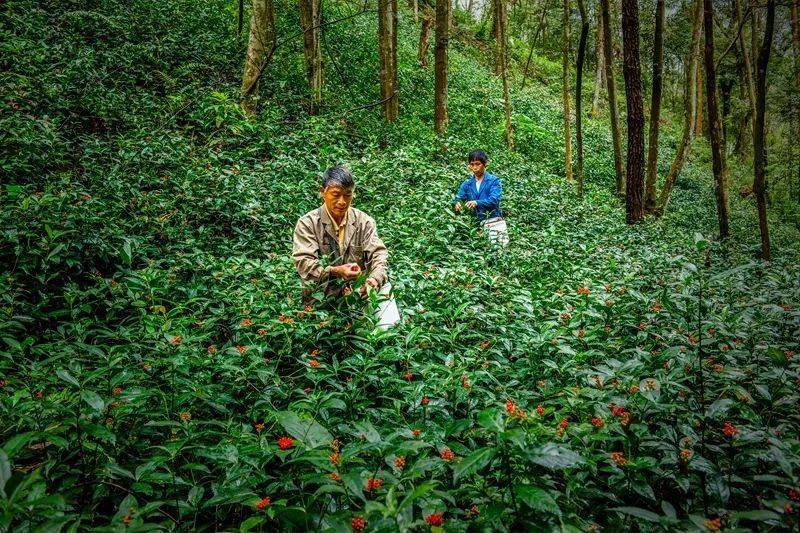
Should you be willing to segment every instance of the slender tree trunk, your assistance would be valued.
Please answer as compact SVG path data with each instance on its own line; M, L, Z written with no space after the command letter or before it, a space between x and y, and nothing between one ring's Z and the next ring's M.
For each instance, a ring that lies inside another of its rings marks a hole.
M756 75L756 110L753 140L754 150L754 181L753 190L756 198L762 247L762 258L767 261L771 260L769 230L768 226L766 208L766 196L767 182L766 178L767 158L767 151L765 141L765 106L767 70L770 57L774 28L775 8L775 0L767 0L766 18L763 43L759 52Z
M563 0L563 23L562 46L562 75L564 126L565 150L565 164L567 181L571 183L573 179L572 162L572 154L570 126L570 96L569 69L570 63L569 59L570 41L570 21L569 0Z
M703 0L695 0L693 11L692 37L686 60L686 82L684 86L684 119L682 136L660 195L657 208L654 213L657 217L663 215L669 200L671 191L683 167L685 161L689 154L694 133L695 119L699 94L696 81L698 70L700 51L700 39L702 28Z
M800 23L798 20L798 0L791 0L790 12L792 35L792 41L794 57L794 61L796 81L797 86L800 87Z
M576 134L577 156L577 185L579 197L583 196L583 137L582 120L583 116L582 107L582 93L583 71L585 57L586 45L589 29L589 23L585 5L585 0L577 0L581 19L581 30L578 49L576 67Z
M450 0L438 0L436 6L435 51L435 130L438 134L442 134L446 131L448 122L447 97L448 55Z
M252 0L252 11L250 20L248 45L241 87L241 107L247 115L255 114L260 73L264 59L265 52L273 46L275 35L275 21L273 0Z
M508 41L507 28L507 11L506 0L494 0L496 10L495 17L498 22L497 29L497 46L499 54L500 67L503 87L505 118L505 130L509 151L514 149L513 133L511 121L511 109L509 89L508 70L508 58L507 45Z
M625 172L622 161L621 137L619 127L619 117L616 96L616 87L613 69L613 54L614 44L612 38L610 16L610 0L601 0L603 33L604 37L604 53L607 89L611 119L611 125L615 167L615 176L616 190L617 194L622 195L624 191L624 183L623 176Z
M533 37L529 53L523 73L522 88L524 89L529 72L529 68L538 38L543 27L544 27L549 0L545 0L542 7L539 23Z
M415 24L419 23L419 0L413 0L414 20Z
M728 173L726 164L724 147L725 141L722 135L722 126L720 118L717 97L716 74L714 58L714 16L712 0L704 0L704 25L705 39L704 56L706 76L705 85L710 138L711 138L712 164L715 183L715 192L719 227L721 239L725 239L729 236L728 215Z
M597 117L599 113L599 108L601 88L605 82L604 57L604 45L602 21L602 16L599 16L597 21L596 44L596 70L593 102L591 107L590 116Z
M323 76L322 57L319 35L319 29L321 25L321 17L320 0L298 0L301 26L303 31L304 51L306 63L306 75L311 93L310 113L315 115L318 110L322 97Z
M749 123L753 125L755 113L756 100L754 79L753 68L750 53L750 48L745 39L745 32L743 27L742 32L738 40L739 50L742 59L743 67L746 83L749 107ZM742 26L742 16L741 0L733 0L733 9L735 21L737 27Z
M391 51L392 69L392 98L390 101L393 120L396 120L399 115L399 90L398 67L398 12L399 14L398 0L391 0L391 41L392 47Z
M660 112L661 108L663 63L663 38L665 10L664 0L657 0L656 7L654 44L652 69L653 67L648 146L647 173L646 177L644 207L646 213L652 213L656 205L656 190L657 168Z
M622 0L622 7L623 51L624 65L623 71L626 91L628 140L627 146L626 185L626 223L631 224L639 222L643 217L644 132L643 101L641 89L641 72L639 56L639 37L638 0Z
M419 66L423 68L427 67L427 53L429 46L429 35L434 16L429 7L426 4L423 8L421 28L418 50L418 60Z
M696 89L697 93L695 117L694 132L695 136L704 134L704 117L703 74L703 63L698 61L696 76Z

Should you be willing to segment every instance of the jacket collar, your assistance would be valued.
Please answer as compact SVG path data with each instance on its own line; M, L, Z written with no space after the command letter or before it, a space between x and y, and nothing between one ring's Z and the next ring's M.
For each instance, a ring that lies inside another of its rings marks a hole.
M338 237L335 231L335 225L329 216L324 204L318 209L320 221L322 222L325 232L333 238L334 242L338 242ZM355 209L350 206L347 218L347 225L349 226L345 238L345 251L349 246L350 242L354 236L357 223ZM340 253L344 254L344 250L340 250Z

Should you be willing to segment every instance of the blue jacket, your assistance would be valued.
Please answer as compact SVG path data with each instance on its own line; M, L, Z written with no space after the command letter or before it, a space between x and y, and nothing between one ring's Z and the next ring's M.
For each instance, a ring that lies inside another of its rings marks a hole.
M476 218L480 221L501 216L500 203L502 195L502 186L499 178L485 171L480 190L476 190L476 181L474 175L463 182L460 187L456 195L454 202L477 201L477 206L475 212Z

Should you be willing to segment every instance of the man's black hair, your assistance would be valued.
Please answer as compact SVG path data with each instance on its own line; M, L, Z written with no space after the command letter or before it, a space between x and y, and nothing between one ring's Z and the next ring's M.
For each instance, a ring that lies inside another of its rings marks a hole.
M355 187L354 177L348 169L342 166L334 166L327 169L323 174L322 187L324 189L329 186L338 186L347 189L351 189Z
M484 151L480 150L474 150L469 153L468 158L468 162L476 161L476 160L481 162L485 165L488 161L488 156Z

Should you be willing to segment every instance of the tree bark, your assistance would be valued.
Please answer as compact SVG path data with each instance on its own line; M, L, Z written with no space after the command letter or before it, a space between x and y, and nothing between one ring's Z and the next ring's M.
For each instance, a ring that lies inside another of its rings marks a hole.
M450 7L450 0L438 0L436 6L435 51L435 131L439 134L445 133L448 121L447 98L448 52Z
M712 0L704 0L704 27L705 37L704 58L706 75L705 84L706 100L712 156L712 166L715 184L715 192L720 238L725 239L729 236L728 213L728 172L725 158L724 139L722 135L722 126L720 118L717 97L716 74L714 58L714 14Z
M798 20L798 0L792 0L790 7L790 14L792 34L792 41L794 57L794 62L796 81L797 86L800 87L800 23Z
M619 117L616 98L616 87L613 69L613 52L614 44L612 39L610 17L610 0L601 0L602 21L604 40L604 59L607 87L607 92L611 117L611 126L615 166L615 177L616 191L618 195L622 195L624 191L624 183L623 176L625 172L622 161L621 138L619 127Z
M378 0L378 33L380 68L380 78L381 98L384 117L389 122L395 122L398 116L397 73L397 59L396 55L397 47L397 0Z
M703 63L698 61L696 76L696 89L697 93L695 117L695 121L693 135L704 135L704 115L703 78Z
M663 82L662 78L663 70L663 39L665 8L664 0L657 0L656 6L654 42L652 68L653 68L649 131L648 136L648 153L645 189L644 209L646 213L652 213L656 205L656 187L660 112Z
M775 7L775 0L767 0L766 18L763 42L759 53L756 74L756 110L753 140L754 152L754 182L753 189L756 199L762 248L762 258L767 261L771 260L770 241L766 209L766 198L767 182L766 178L767 158L767 151L765 141L765 104L767 71L771 50L774 29Z
M579 197L583 195L583 160L582 97L583 70L585 58L586 45L589 29L589 23L585 5L585 0L577 0L581 19L581 30L578 49L576 67L576 134L577 156L577 186Z
M593 102L591 107L590 116L597 117L599 113L600 94L602 86L605 82L604 57L604 45L602 21L602 16L600 16L597 21L596 44L596 70Z
M753 125L755 113L756 100L753 68L750 53L750 48L745 39L744 27L738 40L739 50L742 60L747 90L749 108L749 117L748 122ZM736 26L742 26L743 21L742 16L741 0L733 0L733 10Z
M497 22L497 46L499 54L500 69L502 80L504 100L505 122L505 130L509 151L514 149L513 133L511 121L511 109L509 89L508 70L508 58L507 45L508 41L507 28L507 11L506 0L494 0L494 3L496 11L495 15Z
M622 0L623 56L623 72L625 81L627 110L627 127L628 131L626 177L626 223L633 224L641 221L644 213L643 209L644 135L643 99L641 89L641 72L639 56L639 37L638 0Z
M418 50L418 60L419 66L423 68L427 67L427 54L429 46L429 37L430 29L433 23L433 14L427 5L423 7L421 29Z
M696 81L698 70L700 51L700 38L702 30L703 0L694 0L692 34L689 50L687 54L685 71L687 76L684 91L684 119L682 136L660 195L657 208L654 212L657 218L663 215L669 200L671 191L677 179L690 152L695 130L695 116L697 109L697 101L699 96L698 87Z
M539 23L533 37L529 53L523 73L522 88L524 89L529 70L530 65L537 41L541 31L544 26L549 0L545 0L542 7Z
M311 114L316 114L322 99L323 73L322 62L322 56L319 35L319 29L321 25L321 17L320 0L298 0L301 27L303 31L304 53L306 64L306 75L311 93L311 101L309 109Z
M273 0L252 0L252 11L250 20L248 45L241 87L241 109L248 115L254 115L256 111L256 100L259 82L259 75L266 49L274 45L275 33L275 17Z
M563 0L563 22L562 45L562 78L563 100L564 128L565 150L565 165L567 181L572 182L573 178L571 144L570 121L570 98L569 69L570 63L569 59L570 41L570 23L569 0Z

